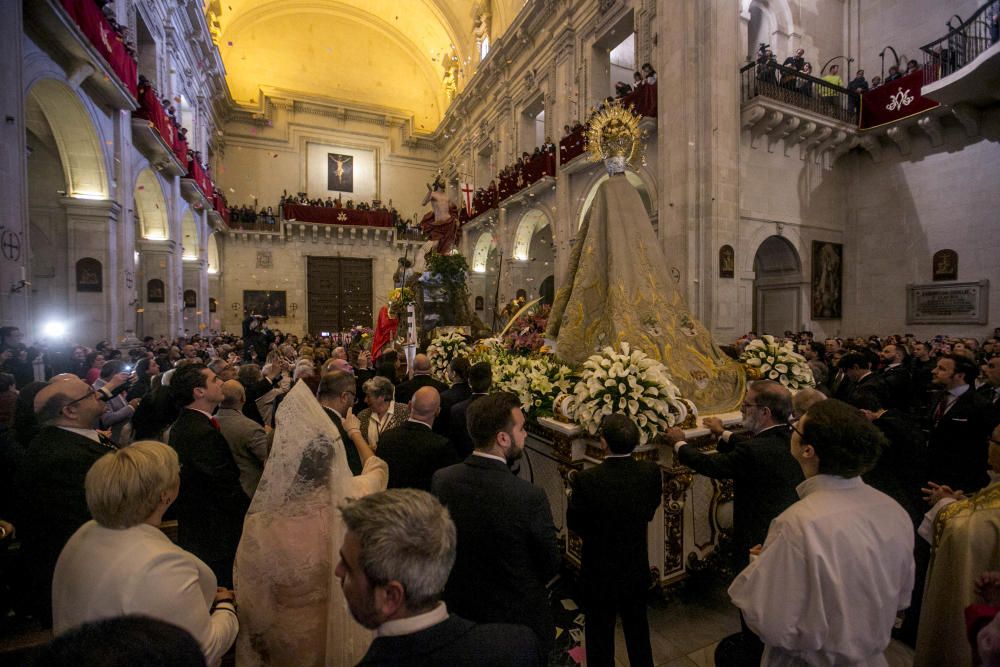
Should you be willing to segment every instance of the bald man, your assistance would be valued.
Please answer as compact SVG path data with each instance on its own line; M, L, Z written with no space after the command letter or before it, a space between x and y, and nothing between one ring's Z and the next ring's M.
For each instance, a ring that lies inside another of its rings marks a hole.
M245 391L241 383L236 380L227 380L221 385L224 398L215 416L219 424L221 432L227 442L239 471L240 484L247 496L252 499L260 479L269 451L269 439L263 427L253 420L245 416L242 411L246 398Z
M56 561L64 545L77 529L91 518L85 498L84 479L93 463L114 448L111 441L94 430L105 409L102 394L77 377L63 375L56 378L35 395L34 410L41 428L31 443L18 477L18 497L22 504L17 526L22 545L29 594L28 599L38 620L48 627L51 623L51 583Z
M425 354L417 354L414 359L412 369L412 379L398 385L395 391L395 402L400 403L408 403L417 390L423 387L432 387L440 393L448 390L448 385L432 377L430 373L431 365L429 357Z
M417 389L410 402L410 417L403 425L383 432L379 438L378 456L385 460L389 468L388 488L413 488L429 491L433 474L439 469L458 462L454 449L445 437L433 432L431 428L440 409L440 397L436 388L428 386Z

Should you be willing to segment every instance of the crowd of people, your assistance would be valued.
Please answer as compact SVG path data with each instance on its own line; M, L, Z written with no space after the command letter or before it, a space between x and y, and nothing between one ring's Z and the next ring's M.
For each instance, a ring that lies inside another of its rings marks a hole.
M373 361L363 347L343 348L327 337L284 335L249 315L240 334L147 339L133 348L25 346L16 328L1 328L0 423L2 430L0 545L18 540L19 550L2 550L4 622L51 626L58 639L45 651L71 652L96 643L91 634L125 623L130 632L162 633L155 620L178 625L193 637L203 660L213 665L235 644L240 664L413 664L430 655L437 664L544 664L555 635L548 585L560 569L561 553L546 493L513 473L525 449L525 419L516 396L492 391L492 367L457 357L448 368L449 384L432 377L430 358L419 352L407 368L402 353L390 348ZM892 635L916 647L916 665L969 664L975 652L996 645L1000 583L1000 330L987 339L903 336L815 340L810 332L784 332L807 360L818 385L794 395L772 379L752 380L742 406L742 430L731 432L714 416L704 420L718 453L705 453L675 427L664 435L678 462L707 477L734 480L733 552L739 573L729 589L745 630L719 646L717 664L789 660L815 664L866 664L882 655ZM645 596L650 581L645 534L662 496L659 468L631 457L640 433L631 418L612 410L598 431L606 462L572 477L566 525L583 540L582 596L588 664L613 664L615 617L621 615L631 664L652 665ZM146 615L151 625L131 627L120 615ZM328 601L342 595L354 621ZM751 332L728 350L734 356L755 335ZM176 525L175 542L162 528Z
M650 63L644 63L641 67L641 71L635 71L633 74L633 80L632 84L622 81L615 82L615 98L620 99L646 85L652 85L656 83L656 73Z

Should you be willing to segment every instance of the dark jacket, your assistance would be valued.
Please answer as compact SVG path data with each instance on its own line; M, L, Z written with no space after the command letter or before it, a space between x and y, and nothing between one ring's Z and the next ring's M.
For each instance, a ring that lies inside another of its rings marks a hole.
M677 456L678 461L703 475L714 478L730 478L734 480L734 545L739 564L749 562L749 548L764 542L771 521L798 499L795 488L804 478L801 468L790 453L790 429L783 425L767 429L749 438L736 438L731 450L713 455L704 453L691 445L681 447Z
M47 625L51 623L51 613L45 616L45 610L50 610L52 577L58 556L68 540L80 526L92 518L86 502L84 483L87 472L97 460L113 449L111 446L99 443L83 435L54 426L43 426L32 441L24 458L18 481L19 510L16 521L17 534L22 543L22 557L27 569L28 587L40 607L41 621Z
M357 667L384 665L415 667L450 666L518 667L540 665L538 641L531 631L522 625L502 624L477 624L452 614L446 620L422 631L404 635L378 637L374 641Z
M470 397L456 404L451 408L449 420L449 432L448 437L459 459L463 459L471 454L474 448L471 437L468 432L466 415L469 405L478 398L487 394L471 394Z
M437 471L432 478L432 491L449 510L456 526L459 549L443 596L451 611L477 622L498 622L521 623L530 627L539 638L544 652L553 643L554 625L546 589L547 582L557 573L561 555L547 497L541 488L514 476L502 461L471 455L463 462Z
M240 485L239 471L223 434L214 428L206 415L193 409L183 409L170 431L169 444L177 451L182 468L180 493L176 502L178 526L177 544L207 563L220 576L214 564L219 562L223 571L227 566L231 577L232 564L241 535L244 517L249 505L249 499Z
M434 378L430 375L415 375L413 378L396 386L394 400L398 403L407 404L415 393L421 388L428 386L434 387L440 394L448 389L448 385Z
M340 433L345 449L345 455L349 468L354 476L361 474L363 466L361 459L356 447L350 438L344 426L340 417L335 411L323 405L323 408Z
M413 488L430 492L432 476L437 470L459 462L447 438L433 432L429 426L413 421L407 421L401 426L383 432L379 439L378 456L387 463L389 471L388 488Z
M451 408L458 403L471 397L472 391L468 383L464 382L456 382L448 389L441 393L440 413L435 421L433 429L435 432L446 437L450 437L450 418Z
M934 418L937 405L943 395L939 395L932 405L929 424L927 480L970 494L988 484L987 466L988 438L993 427L993 407L985 398L970 387L967 391L957 398L940 420Z
M631 457L610 457L601 464L574 475L567 514L567 527L583 539L581 583L585 602L643 595L650 584L647 537L648 526L662 499L662 485L660 469L656 464L646 461L637 461Z

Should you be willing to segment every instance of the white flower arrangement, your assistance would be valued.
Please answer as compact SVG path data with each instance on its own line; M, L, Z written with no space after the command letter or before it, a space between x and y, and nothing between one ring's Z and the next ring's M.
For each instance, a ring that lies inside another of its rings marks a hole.
M593 355L584 362L582 374L573 391L576 401L575 420L592 435L596 434L604 416L617 412L625 414L634 420L640 431L640 444L646 444L662 431L684 422L692 406L681 398L680 391L672 381L665 366L637 349L631 349L628 343L622 342L619 351L607 346L598 354Z
M554 400L559 394L570 391L572 384L572 371L569 367L557 362L548 354L529 357L521 356L509 356L493 366L494 387L501 391L511 392L517 395L526 414L537 417L552 414Z
M433 339L427 349L427 354L430 359L432 375L439 380L447 382L447 371L452 360L460 356L469 357L471 351L464 336L457 332L453 331L441 335Z
M797 389L815 386L815 380L805 358L796 352L792 341L778 342L773 335L765 335L749 342L740 356L740 362L744 364L750 379L767 379L776 381L790 389Z

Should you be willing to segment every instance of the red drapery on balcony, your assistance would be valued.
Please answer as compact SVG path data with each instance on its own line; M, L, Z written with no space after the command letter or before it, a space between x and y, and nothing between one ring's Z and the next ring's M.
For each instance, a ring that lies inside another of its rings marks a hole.
M643 84L620 100L624 107L633 106L635 112L641 116L645 116L656 117L657 111L657 84Z
M210 177L201 165L195 159L188 161L188 173L186 177L195 181L200 189L208 200L211 201L213 197L214 185Z
M292 220L315 223L341 225L355 225L377 227L392 227L391 217L388 211L374 210L364 210L328 207L322 207L293 204L284 204L284 216L286 220Z
M62 0L63 6L92 44L101 54L118 77L135 98L138 94L137 62L128 54L122 41L104 16L94 0Z
M922 97L921 90L925 76L921 69L863 93L861 97L861 109L859 123L860 129L867 129L899 120L928 110L938 106L938 102Z
M174 154L175 154L182 164L187 164L188 160L188 142L178 134L177 139L173 145Z
M228 228L230 225L230 216L226 199L218 190L214 190L212 197L213 207L222 218Z
M174 125L163 108L162 104L155 94L153 88L146 86L138 94L139 108L134 112L134 116L147 120L155 127L160 135L172 151L176 153L179 136ZM182 160L182 164L187 161L186 152L186 141L185 144L185 155Z
M544 153L536 158L528 160L521 169L508 176L500 178L499 199L504 199L514 194L536 182L545 176L554 176L556 167L555 155L551 153Z
M583 127L562 138L559 144L559 162L561 167L573 159L585 152L586 145L585 136L586 128Z

